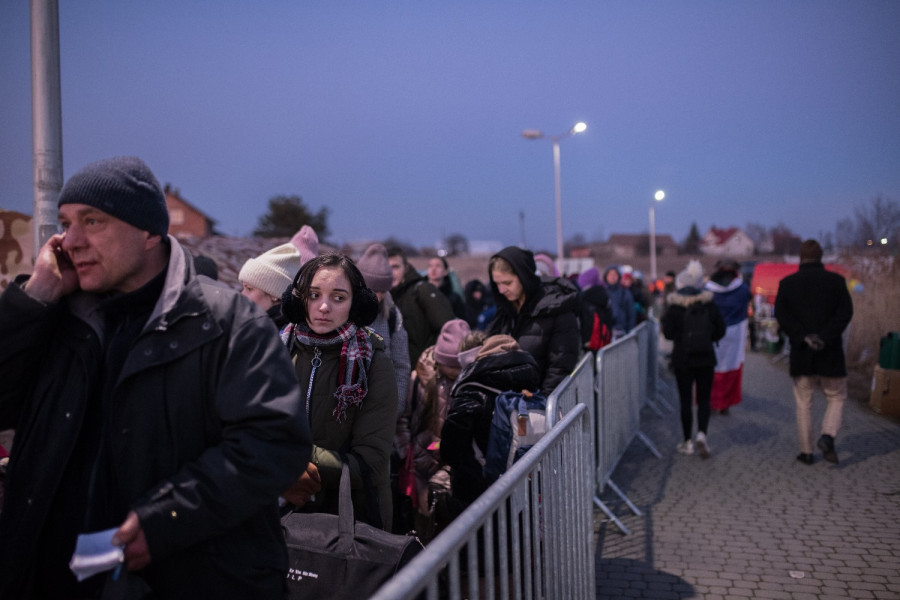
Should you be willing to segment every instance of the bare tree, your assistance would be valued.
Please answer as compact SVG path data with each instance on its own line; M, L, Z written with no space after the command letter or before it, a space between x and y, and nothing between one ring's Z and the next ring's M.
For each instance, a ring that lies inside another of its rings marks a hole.
M894 201L879 195L872 199L866 204L855 207L855 246L881 246L892 250L898 248L900 231L900 205Z
M852 219L848 217L838 220L835 231L835 237L836 245L841 249L847 249L855 247L857 245L855 229L855 225Z
M770 230L770 235L772 239L774 248L774 252L781 254L798 254L803 240L797 235L786 225L780 222Z
M444 245L448 255L453 256L468 254L469 248L469 244L467 238L461 234L455 233L457 234L452 234L446 237L444 241Z

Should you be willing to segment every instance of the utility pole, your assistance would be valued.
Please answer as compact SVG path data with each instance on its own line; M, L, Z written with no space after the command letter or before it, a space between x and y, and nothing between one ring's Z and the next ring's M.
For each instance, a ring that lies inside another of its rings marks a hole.
M57 230L57 200L63 181L62 157L61 101L58 0L30 0L31 30L32 106L34 207L33 216L34 238L34 259L44 244Z

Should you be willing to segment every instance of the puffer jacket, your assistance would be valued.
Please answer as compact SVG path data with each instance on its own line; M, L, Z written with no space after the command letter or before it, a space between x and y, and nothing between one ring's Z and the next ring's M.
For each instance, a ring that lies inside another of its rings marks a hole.
M439 371L434 355L434 346L428 348L422 353L410 378L408 395L403 404L404 408L398 419L395 443L400 459L405 461L407 452L412 451L413 474L415 479L417 495L416 506L423 515L428 513L428 482L441 465L439 450L441 432L450 406L450 390L454 381L447 378Z
M845 377L847 374L842 335L852 318L853 312L852 301L843 275L826 270L821 262L801 263L797 272L781 280L775 302L775 316L781 328L790 340L790 376L816 375L830 377ZM803 340L809 334L818 334L826 345L821 351L814 351Z
M141 574L160 598L265 598L282 589L288 560L279 521L277 497L305 469L311 450L309 430L302 411L298 383L287 355L268 316L240 294L206 278L196 278L189 254L171 237L170 256L163 289L151 315L126 358L121 373L111 392L116 404L109 418L109 442L115 468L114 503L137 512L153 561ZM77 293L53 305L40 304L14 283L0 297L0 378L0 429L16 427L5 506L0 521L0 598L30 598L34 565L45 557L35 555L39 539L88 409L97 396L97 381L103 360L103 333L95 294ZM127 514L113 516L121 523Z
M539 369L532 355L524 350L513 350L484 356L464 368L451 390L451 405L441 433L440 457L443 463L451 466L451 493L457 509L462 510L477 498L487 487L481 464L476 456L473 444L478 448L482 456L486 456L496 393L482 386L504 391L536 390L539 383Z
M710 352L688 356L681 344L686 309L696 303L701 303L706 310L709 318L712 322L712 338L715 343L726 334L726 326L721 314L713 300L713 293L707 290L701 290L691 287L685 287L669 295L667 299L668 306L661 320L661 326L665 338L673 341L673 347L671 359L671 365L674 370L704 367L714 368L717 362L714 346L710 346Z
M524 289L526 299L519 312L501 293L491 278L491 286L498 308L497 314L488 329L488 335L505 334L512 336L519 344L522 349L532 354L537 363L540 375L539 389L546 397L574 370L581 352L580 316L581 306L578 288L569 279L537 276L530 267L534 265L533 257L529 259L530 252L514 247L509 247L497 254L511 264Z

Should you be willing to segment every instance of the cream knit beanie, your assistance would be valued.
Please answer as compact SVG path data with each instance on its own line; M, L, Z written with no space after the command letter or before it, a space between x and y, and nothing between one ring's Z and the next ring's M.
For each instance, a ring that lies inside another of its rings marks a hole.
M239 273L239 280L261 290L267 294L279 299L292 282L301 265L300 251L291 243L286 243L271 249L257 257L248 259L244 264Z

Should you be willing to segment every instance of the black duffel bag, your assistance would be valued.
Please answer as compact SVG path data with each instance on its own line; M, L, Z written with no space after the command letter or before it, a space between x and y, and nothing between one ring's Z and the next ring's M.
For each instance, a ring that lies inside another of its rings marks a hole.
M349 470L348 464L344 461L339 492L339 514L292 512L282 517L282 525L289 556L289 569L287 577L288 597L293 600L336 598L359 600L369 597L424 548L415 535L393 534L354 519Z

